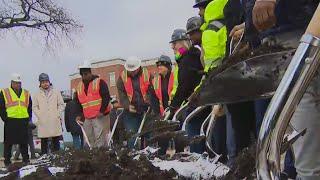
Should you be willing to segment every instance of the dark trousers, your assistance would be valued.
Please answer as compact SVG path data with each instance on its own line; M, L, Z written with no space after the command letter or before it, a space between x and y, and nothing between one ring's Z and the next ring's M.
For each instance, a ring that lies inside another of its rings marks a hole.
M52 137L51 140L52 138L51 143L51 152L54 152L59 151L60 147L60 143L59 142L60 136L56 136L58 137ZM41 138L41 154L47 154L48 152L48 148L49 150L48 144L49 138Z
M244 148L249 147L249 146L251 142L251 137L256 134L255 119L255 114L254 103L251 101L247 102L244 102L232 104L228 104L227 106L228 110L231 115L232 122L232 126L234 130L236 145L237 152L239 152Z
M226 127L226 116L221 116L223 117L217 117L215 126L214 127L212 136L212 142L214 147L214 151L219 154L226 158L227 156L227 151L226 140L227 136Z
M33 140L33 136L32 135L28 137L28 144L30 148L31 158L32 159L36 158L35 153L35 148ZM13 158L18 159L20 155L20 148L19 148L16 150L15 157Z
M11 164L11 159L10 161L12 154L12 150L13 144L10 144L5 142L4 145L4 154L5 162L4 160L5 165L7 165ZM19 144L20 151L22 155L23 159L23 162L29 162L28 148L28 144Z

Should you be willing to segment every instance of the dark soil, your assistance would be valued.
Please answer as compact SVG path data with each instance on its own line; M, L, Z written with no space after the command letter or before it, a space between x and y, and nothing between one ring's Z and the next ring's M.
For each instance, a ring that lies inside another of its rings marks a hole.
M231 169L231 172L224 178L227 180L231 180L246 179L251 180L256 179L256 168L255 164L256 158L255 159L256 151L256 145L254 144L248 148L244 149L237 157L235 162L235 166Z
M209 76L211 77L216 75L223 71L229 67L238 63L249 59L255 57L266 54L274 53L289 50L294 48L286 48L280 45L276 45L270 46L266 44L262 44L259 48L253 50L248 48L244 51L241 51L229 57L226 57L223 61L222 65L209 72Z
M178 176L175 171L162 171L158 168L153 166L146 156L140 155L139 160L133 160L134 155L129 151L127 149L123 149L115 151L107 151L107 149L98 149L100 150L84 151L70 151L60 152L57 156L52 159L52 166L62 167L66 167L67 169L65 173L58 173L56 177L52 177L50 173L47 168L38 168L36 173L33 173L25 179L68 179L81 180L110 179L172 179Z

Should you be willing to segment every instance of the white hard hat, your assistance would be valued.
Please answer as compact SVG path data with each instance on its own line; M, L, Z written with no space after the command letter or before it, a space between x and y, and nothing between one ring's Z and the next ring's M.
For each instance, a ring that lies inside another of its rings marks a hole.
M137 57L131 56L133 57L129 57L126 61L124 66L127 71L134 71L140 68L141 66L141 59L140 59Z
M11 81L18 82L22 82L21 77L21 75L17 73L13 73L11 76Z
M88 61L84 61L82 65L79 66L79 69L91 69L92 67L90 62Z

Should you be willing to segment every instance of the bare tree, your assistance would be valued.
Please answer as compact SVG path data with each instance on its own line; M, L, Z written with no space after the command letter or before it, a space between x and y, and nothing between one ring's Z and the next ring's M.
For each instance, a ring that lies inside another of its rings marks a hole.
M44 38L46 45L51 46L52 41L60 41L63 39L72 40L72 34L79 31L82 26L74 19L68 14L67 10L59 6L55 1L51 0L0 0L0 32L2 31L18 29L26 32L30 31L32 32L36 31L41 34Z

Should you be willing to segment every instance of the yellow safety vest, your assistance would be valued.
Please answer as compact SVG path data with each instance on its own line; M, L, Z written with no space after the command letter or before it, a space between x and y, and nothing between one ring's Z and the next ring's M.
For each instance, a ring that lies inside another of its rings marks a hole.
M174 70L174 79L173 88L170 95L170 99L169 97L170 101L171 101L175 95L177 90L178 84L178 74L179 70L178 65L175 65Z
M9 118L13 118L20 119L29 118L29 115L28 110L30 93L26 90L23 89L21 93L20 97L18 97L12 88L7 88L3 90L4 100L5 98L5 105L8 119Z
M205 64L204 71L207 72L212 69L220 65L223 58L224 58L226 50L227 34L227 30L225 25L220 21L224 19L223 9L228 1L226 0L215 0L210 2L207 6L205 10L204 18L205 22L201 27L202 32L202 47L204 55L203 59Z

